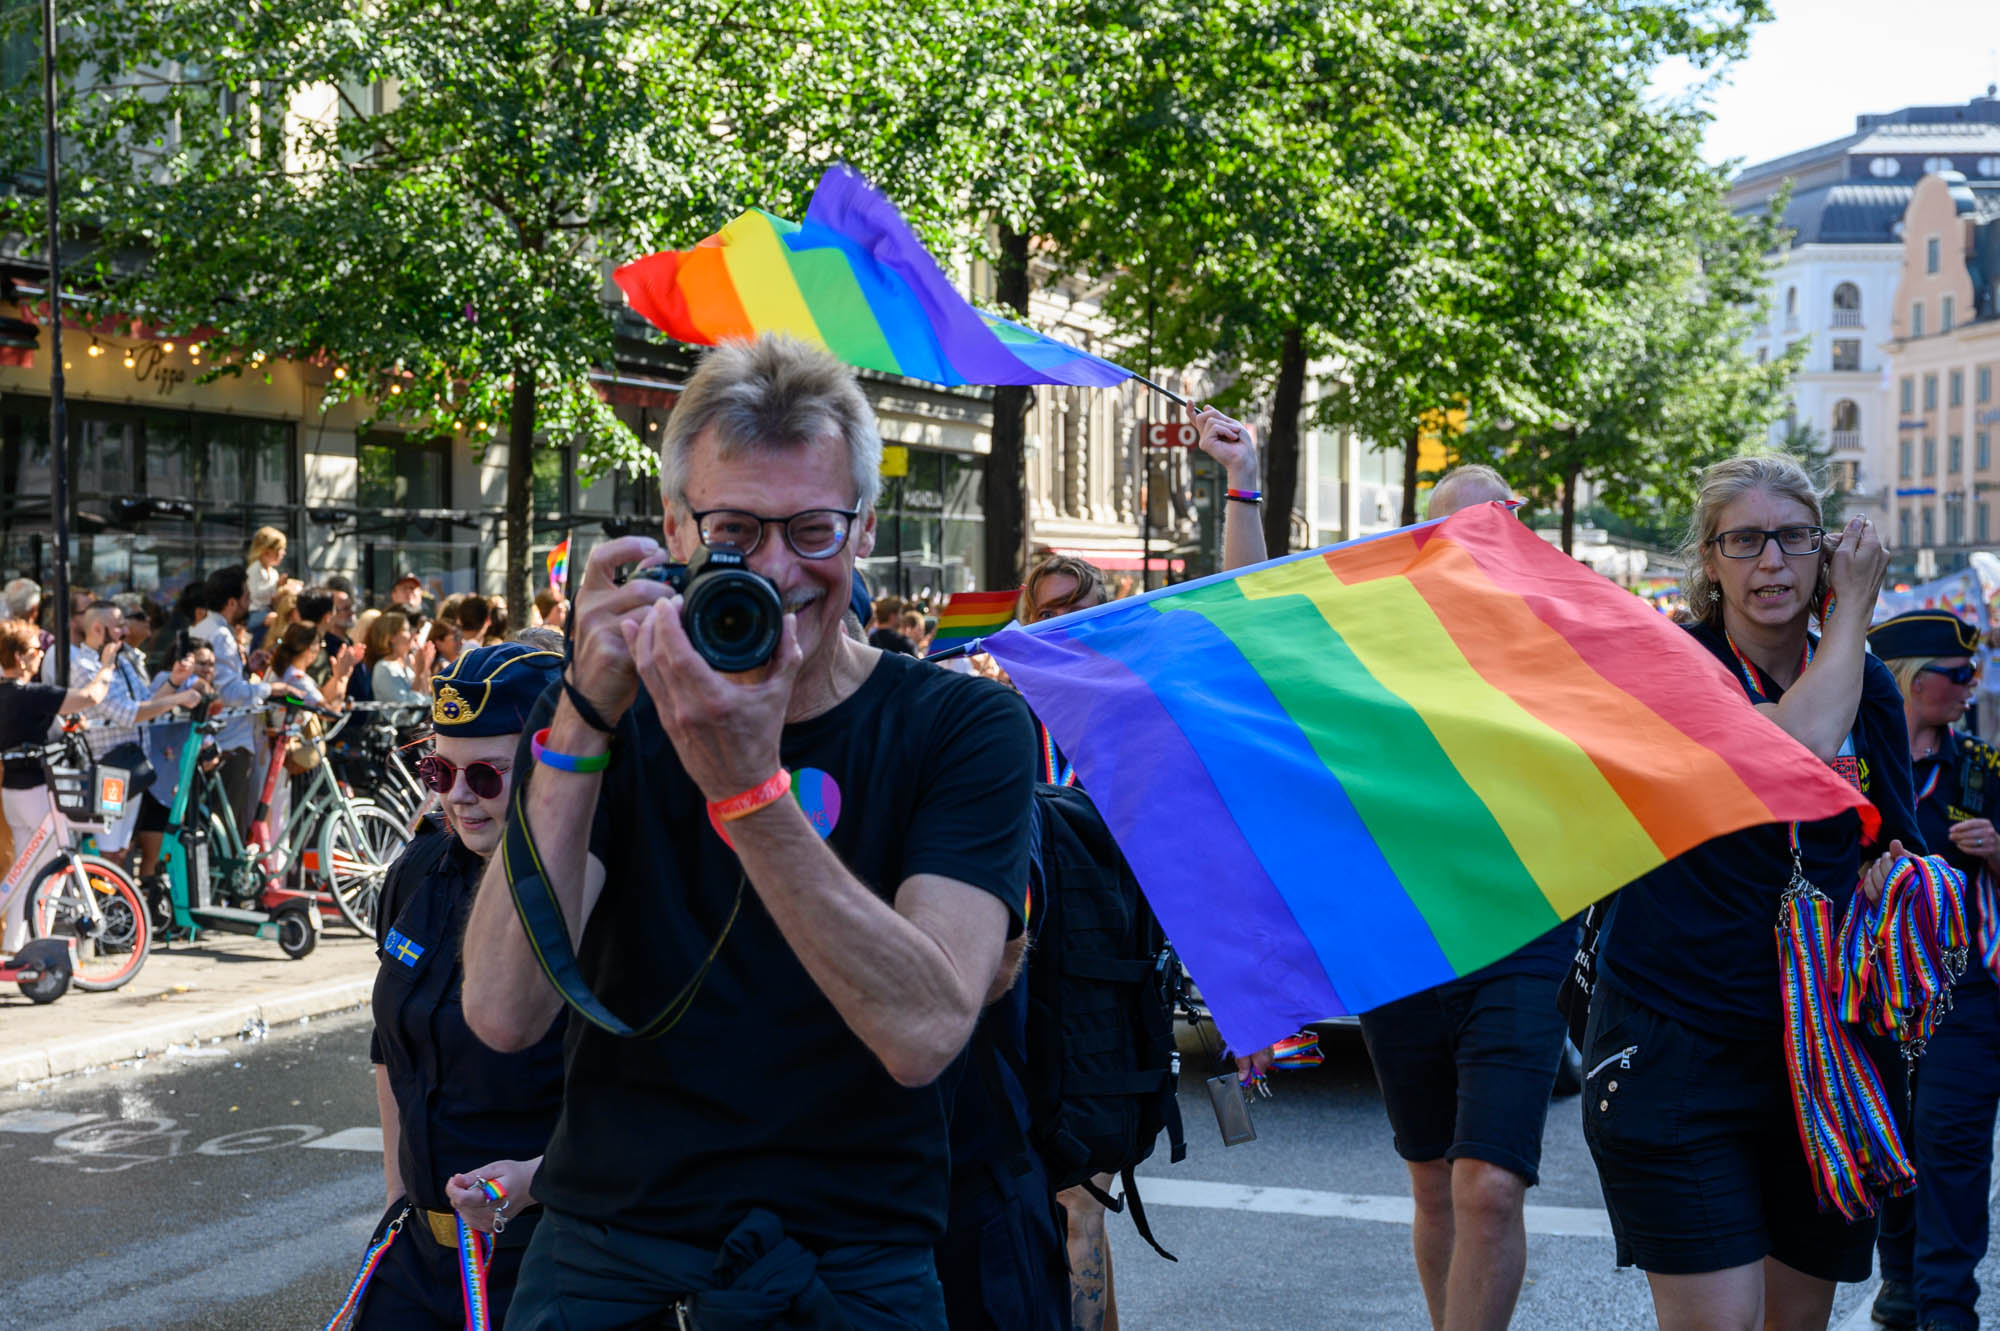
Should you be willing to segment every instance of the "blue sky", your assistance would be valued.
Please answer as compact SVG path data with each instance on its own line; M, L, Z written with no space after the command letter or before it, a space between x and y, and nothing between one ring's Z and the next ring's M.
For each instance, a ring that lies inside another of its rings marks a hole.
M1735 66L1711 103L1715 117L1706 139L1709 159L1765 160L1852 132L1855 114L1891 110L1905 105L1964 103L2000 76L2000 0L1775 0L1776 18L1756 31L1748 58ZM1684 86L1686 70L1669 70L1655 84L1664 91Z

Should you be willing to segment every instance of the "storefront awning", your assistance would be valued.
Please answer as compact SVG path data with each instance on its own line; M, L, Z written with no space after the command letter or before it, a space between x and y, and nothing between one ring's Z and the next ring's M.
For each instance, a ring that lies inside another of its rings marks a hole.
M1138 571L1149 566L1142 546L1104 548L1050 547L1055 553L1083 560L1102 570L1109 571ZM1178 558L1171 558L1163 551L1155 551L1150 558L1150 569L1156 572L1182 572L1185 568L1185 561Z

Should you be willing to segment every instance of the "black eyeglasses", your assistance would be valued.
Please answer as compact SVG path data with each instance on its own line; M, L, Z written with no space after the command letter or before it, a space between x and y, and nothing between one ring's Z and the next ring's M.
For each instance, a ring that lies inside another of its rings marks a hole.
M448 794L454 786L458 772L464 771L467 786L476 797L483 799L497 799L503 791L505 773L491 762L482 760L472 762L461 768L434 753L419 759L416 764L418 773L428 787L438 794Z
M759 547L766 527L777 524L783 531L786 543L797 557L819 561L839 554L860 511L819 507L783 517L771 517L730 509L692 511L702 543L711 549L732 551L747 557Z
M1801 525L1771 530L1749 529L1734 529L1718 533L1710 542L1728 559L1754 559L1760 557L1769 541L1776 540L1782 553L1789 556L1800 556L1817 552L1821 549L1825 532L1822 527Z
M1976 664L1969 663L1950 667L1928 665L1920 668L1920 673L1932 673L1942 676L1954 685L1962 686L1971 684L1979 677L1980 667Z

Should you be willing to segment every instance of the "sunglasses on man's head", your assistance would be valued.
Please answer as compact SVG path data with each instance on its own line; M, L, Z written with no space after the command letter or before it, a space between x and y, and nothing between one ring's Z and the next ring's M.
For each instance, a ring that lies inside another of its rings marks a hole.
M429 754L418 760L416 767L419 775L430 789L439 794L448 794L454 786L458 772L464 772L468 789L479 799L499 798L504 787L504 771L488 761L479 760L460 767L435 754Z
M1921 667L1922 672L1940 675L1955 685L1964 686L1972 683L1979 676L1980 668L1977 664L1969 663L1950 667L1931 665Z

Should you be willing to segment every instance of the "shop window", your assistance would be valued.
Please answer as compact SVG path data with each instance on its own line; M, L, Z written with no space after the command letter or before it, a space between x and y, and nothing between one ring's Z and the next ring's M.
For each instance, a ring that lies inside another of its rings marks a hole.
M366 438L358 449L359 476L357 486L357 502L364 511L438 509L449 507L450 441L442 439L418 441L398 436L377 436Z

